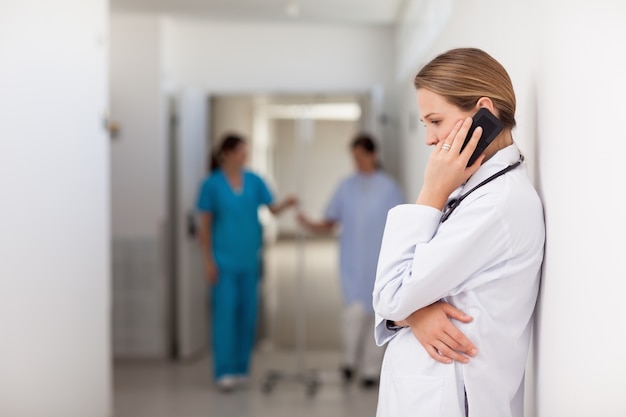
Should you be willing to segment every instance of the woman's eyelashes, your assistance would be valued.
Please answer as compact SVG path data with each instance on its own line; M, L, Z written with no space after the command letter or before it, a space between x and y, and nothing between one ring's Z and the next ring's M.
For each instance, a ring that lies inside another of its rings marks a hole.
M427 120L424 125L425 125L425 127L431 126L433 127L437 127L440 125L441 121L437 119L433 119L431 120Z
M425 122L422 121L422 123L423 127L427 127L427 125L438 126L441 122L438 120L429 120Z

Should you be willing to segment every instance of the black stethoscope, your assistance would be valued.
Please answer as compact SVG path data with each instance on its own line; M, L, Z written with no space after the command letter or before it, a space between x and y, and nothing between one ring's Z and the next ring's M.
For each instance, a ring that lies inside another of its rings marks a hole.
M518 161L497 172L474 187L468 192L463 194L459 197L451 200L447 203L444 213L440 219L440 223L445 222L456 208L460 205L461 201L474 191L479 188L519 166L524 160L524 156L520 154Z

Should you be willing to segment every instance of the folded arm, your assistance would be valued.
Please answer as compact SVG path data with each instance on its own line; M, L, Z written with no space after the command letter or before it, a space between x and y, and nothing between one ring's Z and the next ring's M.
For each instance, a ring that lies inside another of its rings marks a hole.
M381 250L374 293L374 308L377 314L376 340L381 345L392 339L396 332L386 329L386 319L410 327L415 336L433 358L443 363L448 363L452 360L466 361L467 357L458 353L474 357L476 349L469 339L455 327L451 319L468 322L472 319L453 306L439 301L462 285L467 285L467 280L479 271L497 261L498 257L507 251L506 227L497 224L497 218L484 211L494 204L485 200L466 208L453 222L449 221L439 230L440 211L431 207L416 205L406 205L398 207L389 213Z
M510 247L505 226L499 223L497 216L492 215L493 202L486 201L481 204L477 202L465 208L464 214L459 213L455 221L449 221L438 231L441 212L431 207L416 205L403 205L392 209L389 213L381 247L373 296L374 310L382 317L389 320L400 321L405 319L414 312L435 302L448 295L456 288L485 268L497 263L500 258Z

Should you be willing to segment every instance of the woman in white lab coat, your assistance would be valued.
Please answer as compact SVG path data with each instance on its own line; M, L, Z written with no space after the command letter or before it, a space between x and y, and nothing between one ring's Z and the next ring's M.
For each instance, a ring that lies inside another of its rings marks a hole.
M528 176L521 152L513 140L512 130L515 126L515 94L508 74L498 62L481 49L459 48L443 53L424 66L414 80L420 116L426 127L426 143L434 148L427 165L423 185L415 204L399 206L389 211L379 258L373 303L377 315L376 340L381 345L388 343L382 368L377 417L462 417L523 417L524 373L543 257L545 233L542 204ZM466 147L461 151L474 114L481 108L489 109L505 127L472 165L467 165L482 133L481 127L476 129Z

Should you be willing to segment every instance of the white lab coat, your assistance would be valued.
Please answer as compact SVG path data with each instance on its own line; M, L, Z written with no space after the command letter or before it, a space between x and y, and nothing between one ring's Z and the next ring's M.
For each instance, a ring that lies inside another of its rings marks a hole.
M389 211L379 259L373 302L377 316L376 339L379 346L388 342L382 369L377 417L465 417L465 391L467 396L470 417L523 417L524 372L544 250L545 229L541 202L527 175L526 164L518 167L473 192L463 201L446 222L439 224L442 212L431 207L416 205L401 205ZM455 325L476 345L479 354L466 365L458 362L448 365L433 361L408 328L395 332L386 329L384 319L401 321L418 309L443 299L473 317L473 322L466 324L455 321ZM518 160L520 149L514 144L495 154L461 187L450 197L462 194L493 174Z

